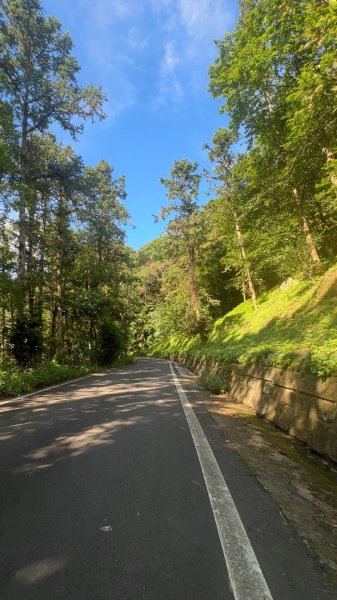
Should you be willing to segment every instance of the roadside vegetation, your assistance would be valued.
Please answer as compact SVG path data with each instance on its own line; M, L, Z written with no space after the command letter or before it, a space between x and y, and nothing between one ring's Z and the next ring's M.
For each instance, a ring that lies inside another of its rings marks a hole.
M337 375L337 306L336 302L337 284L337 267L333 267L322 277L317 277L313 280L298 282L290 282L287 290L280 290L279 286L258 297L258 310L255 310L251 300L244 302L215 322L207 337L198 336L192 337L182 334L162 339L154 343L151 349L151 353L165 357L176 355L213 359L223 364L240 363L275 367L293 370L321 377Z
M125 176L115 176L114 167L103 159L95 166L86 166L71 146L64 146L54 133L55 128L77 140L87 123L104 119L105 94L98 85L80 86L78 79L79 65L72 52L72 41L58 20L45 14L40 0L9 0L0 3L1 58L0 81L0 380L0 396L23 393L101 368L109 367L128 353L128 329L132 314L133 296L132 250L126 246L124 226L130 221L124 204L126 189Z
M253 363L300 371L324 377L337 373L336 261L337 257L337 110L335 90L337 85L336 62L337 17L336 2L320 3L311 1L248 0L240 3L240 17L233 31L217 42L218 55L210 69L210 93L223 104L219 110L227 115L227 126L220 128L204 146L210 164L202 172L198 164L182 160L174 161L169 178L161 180L167 189L168 207L160 213L167 218L166 235L140 249L138 274L142 307L139 312L140 346L146 351L166 356L172 353L212 358L225 363ZM200 174L208 181L210 198L201 208L196 202Z
M227 378L222 375L210 372L211 371L204 371L198 379L198 383L210 391L215 394L222 394L229 390L229 383Z
M125 227L130 219L125 207L126 179L102 158L96 166L87 166L71 146L63 146L54 132L59 130L77 139L88 122L104 119L105 94L98 85L81 86L77 78L80 68L72 52L72 41L58 20L45 14L40 0L3 0L0 4L0 203L0 365L2 390L28 391L93 366L108 367L131 351L156 354L185 353L213 358L225 362L253 363L303 371L324 377L337 373L335 264L337 260L337 116L336 93L337 12L335 1L245 0L240 3L240 16L234 30L216 42L217 56L209 71L209 91L220 102L225 124L204 142L206 169L188 157L174 160L169 174L157 173L168 197L157 218L166 222L166 233L135 252L125 244ZM332 282L327 293L320 292L330 277ZM201 204L203 190L207 189L208 201ZM282 285L290 278L296 283Z
M4 398L29 393L44 387L50 386L67 380L84 376L91 373L95 373L107 370L98 365L89 365L84 366L60 364L53 362L49 362L40 365L34 368L30 368L23 369L15 368L4 370L0 370L0 398ZM132 363L132 355L126 355L123 358L113 361L110 368L115 368Z

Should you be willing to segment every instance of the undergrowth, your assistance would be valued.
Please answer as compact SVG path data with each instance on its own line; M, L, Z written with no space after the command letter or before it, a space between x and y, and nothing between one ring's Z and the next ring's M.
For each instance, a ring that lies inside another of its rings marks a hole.
M75 378L83 376L87 374L104 370L96 365L88 365L84 366L74 365L62 365L53 361L42 364L34 368L22 370L22 369L0 370L0 398L18 395L31 392L43 387L45 387ZM117 360L113 363L113 367L118 367L132 362L132 357L127 356Z
M256 311L249 299L215 322L208 338L202 339L198 336L174 335L166 339L159 340L153 345L150 354L160 356L180 355L214 360L224 364L253 364L291 370L324 378L337 374L337 268L335 265L322 277L298 283L283 291L278 287L261 295L258 300L258 307Z
M212 373L206 370L198 379L198 383L210 391L215 394L219 394L224 393L229 390L229 385L228 381L226 377L220 374Z

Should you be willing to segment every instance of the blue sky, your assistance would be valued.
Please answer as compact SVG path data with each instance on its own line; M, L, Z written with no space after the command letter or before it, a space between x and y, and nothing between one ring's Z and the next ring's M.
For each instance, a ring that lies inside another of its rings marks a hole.
M226 124L226 118L218 113L219 104L208 94L208 68L217 55L213 40L222 38L225 32L233 28L237 15L237 2L232 0L58 0L42 0L46 14L57 16L61 21L64 29L70 33L74 43L74 52L81 66L80 82L84 84L92 83L100 85L109 97L105 109L108 118L103 122L87 126L84 133L74 147L88 165L93 165L103 158L114 165L116 176L125 174L128 194L126 205L136 229L128 228L128 243L136 249L160 234L163 228L162 224L155 224L151 215L158 214L161 206L166 204L165 190L159 181L159 177L167 177L174 160L184 158L205 165L206 155L201 146L211 138L217 128ZM200 201L205 202L205 195L201 191ZM63 142L70 141L64 135Z

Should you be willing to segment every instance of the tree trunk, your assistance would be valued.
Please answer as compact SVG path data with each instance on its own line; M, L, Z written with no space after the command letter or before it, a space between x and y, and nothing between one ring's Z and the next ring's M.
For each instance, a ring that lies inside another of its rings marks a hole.
M5 303L3 300L2 307L2 315L1 332L2 358L6 357L5 356L6 340L6 310Z
M244 275L243 270L242 273L242 291L243 301L245 302L247 298L246 295L246 287Z
M62 298L62 287L59 281L57 287L56 299L55 320L55 330L56 352L56 356L58 360L62 360L63 348L63 324L62 303L63 305ZM57 272L57 276L60 280L61 272L58 267Z
M64 298L64 280L64 253L65 213L64 199L62 190L60 189L57 214L57 250L56 281L56 295L55 302L56 306L55 311L55 331L56 353L57 360L62 360L63 356L64 336L63 318Z
M32 201L29 206L28 217L28 227L27 234L28 242L27 246L28 246L26 255L27 259L27 265L26 284L28 295L28 299L29 313L31 318L36 317L35 306L35 288L36 282L35 278L36 272L34 268L34 257L35 215L35 200L33 205Z
M25 276L26 274L26 247L27 227L26 218L27 196L27 189L28 177L27 173L28 163L28 110L29 90L27 85L26 87L23 105L23 115L21 127L21 143L19 157L20 185L19 198L19 223L18 246L18 279L21 288L18 306L18 312L19 316L23 315L25 306L26 286Z
M246 273L248 285L249 293L252 299L253 303L255 309L257 309L257 298L249 264L247 260L243 239L237 215L235 211L233 211L233 214L235 222L235 226L240 252L241 260L242 258L243 267Z
M27 197L26 182L27 178L26 173L27 159L26 154L27 150L25 137L23 137L22 145L20 155L20 172L21 186L19 196L19 229L18 252L18 275L19 279L23 279L25 275L26 261L26 211Z
M2 311L1 334L2 356L1 358L4 358L5 354L6 340L6 311L5 296L3 296L2 301L2 307L1 305ZM3 260L2 268L2 272L3 278L5 275L5 269L4 262Z
M7 331L6 322L6 305L7 303L5 297L5 293L1 296L2 319L1 326L1 330L2 350L3 354L1 358L4 358L5 354L6 340ZM6 273L5 258L5 248L8 248L9 245L7 236L5 232L5 227L3 226L3 230L1 227L1 236L0 240L1 244L5 247L1 253L1 274L5 282ZM2 222L0 222L1 225L3 225Z
M334 154L332 150L329 148L325 147L322 149L322 153L326 155L327 163L331 163L334 159ZM332 184L336 189L337 187L337 175L333 173L330 174L330 179Z
M200 317L200 313L198 289L198 285L196 277L195 266L195 262L194 249L188 241L187 248L188 275L190 287L191 299L192 305L194 309L197 320L199 321Z
M321 261L317 251L311 231L307 220L303 210L302 200L301 195L297 187L293 187L293 196L300 218L302 224L302 228L304 233L309 250L312 261L317 264L321 264Z
M41 201L42 207L42 219L40 237L40 254L39 263L38 292L37 309L39 321L42 323L43 317L44 286L45 264L45 246L47 223L47 194L43 194Z

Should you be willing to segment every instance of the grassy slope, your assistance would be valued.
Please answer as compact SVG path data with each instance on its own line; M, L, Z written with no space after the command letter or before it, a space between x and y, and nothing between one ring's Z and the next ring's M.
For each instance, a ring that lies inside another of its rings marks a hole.
M156 343L152 350L152 354L166 356L172 353L182 353L213 358L224 363L257 364L301 371L323 377L337 374L337 265L325 273L323 277L318 277L313 280L299 283L283 291L278 287L260 296L258 309L255 311L250 300L241 304L222 318L216 321L208 338L202 341L199 336L192 339L180 334Z

